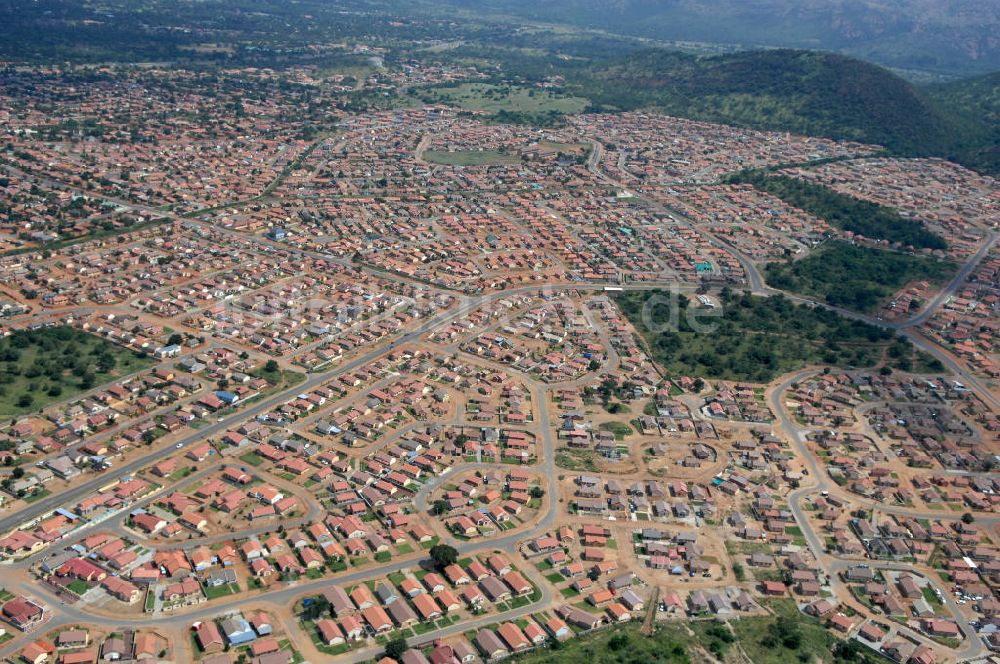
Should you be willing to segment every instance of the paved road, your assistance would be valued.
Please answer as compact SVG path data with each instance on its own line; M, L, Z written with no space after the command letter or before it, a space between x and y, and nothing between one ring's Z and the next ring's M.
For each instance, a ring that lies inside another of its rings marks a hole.
M989 231L986 239L977 252L969 257L946 287L934 298L922 308L918 314L905 322L905 326L910 327L917 326L927 321L934 313L965 281L996 243L1000 237L1000 233Z
M927 513L917 510L897 509L872 501L859 500L858 496L844 492L841 487L831 480L812 452L807 447L805 437L807 431L802 429L793 422L784 403L784 394L792 385L818 373L814 371L803 371L788 378L771 392L770 405L777 418L777 422L796 449L797 455L808 465L813 484L788 493L788 505L819 565L829 576L831 585L842 585L839 573L854 565L862 564L881 569L911 570L923 576L922 572L906 564L888 561L868 560L863 561L842 559L827 553L825 544L816 533L802 505L802 498L824 491L837 494L854 503L871 503L870 507L883 511L919 518L941 519L949 516L935 512ZM943 602L965 635L962 647L957 653L961 660L979 656L985 652L983 643L948 593L942 592ZM957 514L951 516L955 519L960 518ZM984 521L996 521L987 517Z
M355 358L328 371L310 374L305 381L269 396L229 416L221 422L215 421L179 440L177 444L186 446L224 432L232 425L231 421L243 421L264 413L283 403L296 394L308 391L322 384L359 368L381 357L391 350L408 343L418 341L421 336L439 325L469 313L488 299L500 297L504 294L493 294L479 298L472 298L454 309L446 311L431 319L419 328L389 343L375 348ZM13 514L0 518L0 532L6 532L49 513L57 507L73 505L81 498L114 480L129 476L158 459L174 452L175 445L143 456L64 491L39 500Z
M565 283L549 285L534 285L477 296L461 296L457 306L431 318L419 328L328 371L310 375L305 382L272 395L237 414L231 419L242 420L256 416L280 404L298 392L306 391L375 360L401 345L418 341L422 335L438 326L459 318L496 299L521 293L545 290L603 290L604 284ZM512 551L519 543L551 530L558 516L558 491L554 458L555 447L546 399L548 391L558 385L542 385L530 379L525 379L538 411L537 425L541 439L540 463L535 468L545 475L548 498L546 511L534 527L486 541L457 542L456 547L462 553L490 550ZM949 285L917 316L907 321L888 323L850 312L840 312L883 327L901 330L920 347L933 353L971 388L984 392L983 386L936 346L908 329L926 320L961 284L998 238L992 233L989 240L969 259ZM828 485L825 475L805 446L800 431L788 418L779 399L791 383L807 374L800 374L784 382L772 395L773 410L810 469L817 486L798 490L790 495L790 507L800 524L808 543L822 560L830 559L802 511L801 499L807 492L821 490ZM0 531L6 531L26 521L42 516L58 506L75 503L79 498L116 478L131 474L172 450L154 452L57 495L43 499L16 514L0 519ZM332 583L348 585L411 567L419 563L419 553L411 557L325 579L291 585L251 599L283 609L301 596L318 592ZM215 616L245 605L249 599L242 597L231 601L214 602L182 614L157 616L143 621L147 625L185 626L196 620ZM117 618L95 615L77 606L60 606L58 615L47 628L78 621L114 628L121 627ZM765 286L755 265L739 252L727 247L743 265L751 290L763 296L778 292ZM215 422L181 440L186 445L222 432L229 426L229 422ZM602 147L595 142L587 165L612 185L623 186L600 173L598 168ZM673 282L612 285L629 291L679 286ZM973 633L961 653L963 657L974 656L983 646ZM466 622L425 635L424 639L468 629L471 623ZM398 280L400 276L365 266L365 274ZM37 587L14 584L15 588L30 595L49 594ZM505 614L503 618L519 616L536 609L537 604ZM22 645L21 638L0 650L1 656ZM653 201L647 202L676 218L676 213ZM539 584L543 591L543 604L551 601L545 584ZM358 658L371 656L369 651L357 651ZM792 296L796 300L820 306L828 306ZM285 250L312 255L283 245L278 245ZM693 290L695 285L681 284L680 289ZM610 354L614 350L602 335ZM498 619L496 615L485 618L492 622ZM961 620L964 629L968 629L967 622ZM185 223L200 223L185 218ZM928 518L943 518L935 513ZM985 390L984 398L992 396ZM332 257L314 254L325 259Z

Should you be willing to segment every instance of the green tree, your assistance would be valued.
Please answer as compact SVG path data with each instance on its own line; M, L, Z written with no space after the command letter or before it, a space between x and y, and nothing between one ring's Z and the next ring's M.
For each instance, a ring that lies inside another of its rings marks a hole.
M438 544L429 549L429 554L438 569L442 569L457 562L458 556L458 551L452 546L444 544Z
M396 636L385 645L385 654L386 656L398 661L407 650L408 646L406 639L401 636Z

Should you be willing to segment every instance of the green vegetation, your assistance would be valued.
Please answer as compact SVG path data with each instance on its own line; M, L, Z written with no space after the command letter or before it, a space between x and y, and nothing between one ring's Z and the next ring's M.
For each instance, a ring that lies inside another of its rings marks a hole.
M48 496L51 495L51 490L42 488L41 490L36 490L24 497L25 502L30 504Z
M631 624L623 627L604 630L581 636L565 642L551 642L549 647L516 657L512 661L528 664L567 664L575 662L598 662L602 664L687 664L691 661L687 654L682 637L675 629L663 628L656 629L650 637L640 633L640 624Z
M907 283L918 279L940 284L948 280L957 270L956 264L927 257L914 256L863 246L858 246L838 240L829 242L801 260L767 264L765 271L766 282L772 287L804 295L834 306L864 312L873 311Z
M895 155L944 157L988 173L1000 172L1000 76L996 75L921 89L877 65L837 54L783 49L700 56L665 50L646 50L566 69L566 92L592 100L590 110L628 110L652 108L681 117L765 130L784 131L882 145Z
M249 465L254 466L260 466L263 462L263 458L258 455L254 452L247 452L239 457L241 461Z
M0 341L0 417L13 417L28 412L39 411L53 402L69 398L120 376L140 371L154 363L148 357L130 351L97 337L71 327L46 327L33 330L19 330Z
M575 470L598 471L599 467L596 457L596 453L592 450L587 450L568 448L558 448L556 452L555 462L558 467L570 470Z
M878 655L850 642L840 642L817 619L801 614L791 600L768 600L763 604L774 612L774 616L741 618L730 623L743 650L754 664L784 664L795 661L806 662L824 662L836 664L873 664L881 660Z
M393 90L372 88L346 93L341 108L350 112L442 101L504 121L548 124L585 108L619 110L658 108L675 115L742 126L858 140L881 145L898 154L943 156L988 172L1000 170L1000 75L917 88L883 67L836 53L842 51L937 80L960 73L982 74L996 69L1000 52L989 40L997 30L997 16L987 11L949 12L946 4L880 3L868 0L846 21L833 7L802 12L793 0L749 4L732 0L714 3L709 12L695 3L637 2L603 4L580 0L528 4L520 0L452 0L448 3L389 4L363 0L334 4L204 0L177 12L174 3L158 0L131 3L109 0L99 6L62 0L0 5L0 52L11 62L166 62L207 72L224 67L265 67L314 66L318 77L348 73L350 83L382 71L366 54L315 48L315 44L356 43L387 48L381 58L390 69L407 60L477 67L489 80ZM730 52L733 44L761 44L769 50ZM646 49L649 36L678 50ZM518 16L560 23L526 27ZM918 30L907 12L921 14ZM577 29L566 23L601 28L597 31ZM318 122L303 129L303 135L313 135ZM825 49L821 52L791 50L786 47ZM313 120L319 118L303 104L303 112Z
M985 76L925 87L922 91L925 97L946 116L966 128L964 135L959 136L953 149L946 157L981 172L1000 175L1000 73L993 73Z
M136 223L123 223L121 227L102 228L98 230L45 243L39 246L31 245L3 252L3 255L15 255L29 253L42 249L50 251L61 249L86 242L90 242L107 238L115 238L126 233L133 233L166 223L170 219L166 217L161 217L147 221Z
M291 370L281 370L279 364L273 359L267 361L264 365L250 372L249 375L267 380L273 386L292 386L304 380L305 376L303 373Z
M947 245L942 238L927 230L921 221L902 218L896 210L836 192L824 186L793 177L769 175L764 171L743 171L730 178L729 182L750 184L756 189L770 193L787 203L825 221L838 228L871 239L911 246L916 248L945 249Z
M612 33L650 38L660 41L677 40L678 47L722 50L725 46L759 44L768 47L799 47L843 52L926 77L940 75L961 76L1000 68L1000 50L986 45L999 30L1000 20L989 4L968 3L958 13L950 3L862 0L845 3L805 3L795 0L768 0L764 3L741 0L714 0L710 2L660 2L632 0L604 4L590 0L555 0L551 2L527 2L523 0L447 0L451 4L474 10L477 17L495 13L510 21L511 16L561 25L561 32L568 32L566 24Z
M672 309L668 294L658 291L647 293L632 291L617 295L616 301L642 336L653 358L671 375L691 375L765 383L784 373L812 364L867 367L877 364L894 334L863 322L851 320L825 309L796 304L781 296L765 297L733 293L725 288L721 294L721 316L703 321L705 332L697 331L688 316L688 299L681 295L675 303L680 307L676 328L654 331L647 328L643 310L648 296L657 296L648 307L649 322L655 327L669 321Z
M440 571L449 565L454 564L458 559L458 552L454 547L443 544L436 544L429 549L429 554L435 565Z
M921 97L915 87L883 68L837 54L787 50L750 51L703 58L665 50L647 50L569 75L567 90L591 99L597 107L625 110L650 106L678 116L770 130L783 130L877 144L905 153L926 153L933 146L944 148L952 139L953 125Z
M689 627L698 635L698 641L711 653L717 658L722 660L732 643L737 640L729 626L724 622L714 620L710 621L693 621Z
M499 122L517 123L552 124L560 115L578 113L586 108L588 100L547 90L507 85L497 85L486 83L468 83L449 87L432 87L415 93L424 103L445 103L470 111L484 114Z
M81 579L76 579L65 586L66 588L76 596L80 596L87 592L90 587L87 582Z
M452 152L428 150L423 155L424 160L432 163L450 166L477 166L506 165L518 163L518 158L514 155L495 150L469 151L456 151Z
M401 636L396 636L389 640L385 647L385 655L390 658L398 660L408 648L407 642L405 638Z
M225 584L218 586L205 586L204 591L205 595L208 600L212 600L217 598L222 597L239 592L240 588L237 584L233 583L234 584Z
M633 433L632 428L627 424L623 422L613 421L601 423L598 428L602 431L606 431L610 432L614 435L616 440L621 440L625 437Z

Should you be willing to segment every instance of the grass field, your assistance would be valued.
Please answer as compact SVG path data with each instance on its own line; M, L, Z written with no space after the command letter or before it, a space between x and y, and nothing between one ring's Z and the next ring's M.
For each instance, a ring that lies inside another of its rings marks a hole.
M468 83L457 86L433 89L428 92L438 102L454 105L467 110L489 114L495 114L504 112L519 114L544 114L548 113L569 114L582 112L588 103L585 98L560 95L544 90L539 90L515 86L499 86L482 83Z
M642 636L638 622L579 636L565 642L516 657L514 661L524 664L560 664L583 661L616 664L651 662L667 664L706 661L700 649L710 652L723 661L741 661L741 658L731 659L725 656L737 642L754 664L785 664L789 662L831 663L835 661L833 651L839 641L815 619L799 613L792 600L781 600L765 600L764 604L774 615L746 617L730 621L728 626L715 621L671 622L661 624L650 637ZM877 661L873 659L841 660L862 662Z
M556 466L569 470L577 470L596 471L600 468L596 460L596 453L592 450L586 450L567 448L558 448L556 454Z
M512 661L530 664L565 664L581 662L592 662L604 664L630 664L634 663L683 664L690 662L681 634L675 628L659 628L649 637L640 634L640 625L635 623L623 627L603 630L576 638L514 658Z
M0 417L14 417L25 413L40 411L51 403L69 398L119 377L145 369L153 364L153 360L82 331L68 327L48 327L35 330L20 330L0 341Z
M432 163L449 166L476 166L505 165L518 163L519 159L515 155L503 153L495 150L469 151L444 151L428 150L422 155L425 160Z
M234 583L235 584L226 584L216 587L206 586L204 590L206 598L210 600L236 593L240 590L238 585Z
M834 658L831 650L838 640L816 619L801 614L791 600L772 600L765 603L777 616L743 618L732 622L733 630L743 649L755 664L782 664L795 661L832 662Z
M598 428L602 431L610 432L614 435L616 440L621 440L633 433L632 428L626 423L615 421L601 423Z

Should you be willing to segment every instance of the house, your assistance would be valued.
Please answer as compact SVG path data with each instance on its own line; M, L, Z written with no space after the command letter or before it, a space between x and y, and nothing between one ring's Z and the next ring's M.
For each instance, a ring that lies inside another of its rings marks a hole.
M463 640L455 643L453 646L436 641L434 647L429 656L430 664L465 664L473 662L476 657L475 652L471 645L467 642Z
M214 621L208 620L196 624L195 628L195 635L202 652L211 653L222 651L225 646L221 632Z
M396 601L386 607L388 613L396 625L401 629L409 627L418 622L418 616L406 601Z
M761 589L764 594L770 596L782 596L786 594L786 587L784 583L776 581L764 581L761 585Z
M102 580L101 585L109 595L123 602L131 604L137 602L140 598L142 593L138 587L130 582L117 576L109 576Z
M205 578L205 585L215 588L229 584L233 584L237 582L237 576L235 570L229 569L224 569L211 572Z
M956 638L961 636L961 632L958 626L955 622L948 620L933 618L926 618L921 620L921 629L932 636Z
M545 625L546 631L554 638L558 640L568 638L572 633L568 625L560 617L552 617Z
M332 585L323 591L323 596L330 604L331 612L333 616L339 618L354 611L354 607L348 595L344 589L337 585Z
M55 654L56 648L51 642L44 640L39 640L30 643L22 649L20 659L30 664L43 664L49 661L49 658Z
M826 616L834 611L836 607L833 603L826 599L819 599L807 605L804 610L807 614L819 618L825 617Z
M267 613L258 610L250 619L250 624L259 636L264 636L272 634L273 628L270 618Z
M16 597L5 603L1 610L3 615L9 622L23 631L26 631L42 621L44 614L44 610L41 606L26 598L22 597Z
M494 661L507 656L510 652L497 635L489 629L483 629L479 631L474 639L474 643L480 652L487 661Z
M104 640L100 649L101 659L107 661L112 661L126 659L132 654L125 642L124 638L117 636L110 636Z
M574 606L564 606L557 610L559 617L568 623L582 629L587 630L593 629L599 626L603 621L600 616L581 609Z
M506 600L511 597L511 593L507 586L495 577L489 576L479 582L479 586L483 593L494 603Z
M432 596L428 594L420 594L413 598L412 601L414 607L420 615L423 622L437 620L442 615L438 604Z
M331 619L324 618L316 621L315 626L323 644L327 646L335 646L345 642L344 634L337 623Z
M240 646L252 642L257 638L257 634L248 621L241 616L235 616L223 620L221 624L221 629L226 639L231 646Z
M155 534L167 525L167 522L163 519L155 516L146 512L131 515L132 525L137 528L150 535Z
M872 643L877 643L885 638L885 633L871 622L867 622L858 630L858 636Z
M400 664L431 664L430 660L428 660L421 650L413 649L409 649L402 654L400 658Z
M340 619L339 626L346 640L355 640L363 638L365 633L364 625L359 617L351 615L347 615Z
M89 643L89 633L85 630L72 629L61 632L56 638L56 644L59 649L69 649L86 647Z
M29 533L20 530L16 530L6 537L0 539L0 550L9 555L14 556L22 556L37 552L45 546L45 541Z
M361 610L361 615L375 633L382 633L392 630L394 626L393 623L386 613L380 606L375 605Z
M512 622L506 622L501 624L497 630L497 633L509 649L515 652L529 648L531 646L531 642L518 626Z
M619 600L631 611L642 611L645 605L643 599L630 589L628 589L621 593Z
M630 613L624 605L618 602L614 602L606 607L606 610L613 622L625 622L630 621L632 617Z
M534 591L532 586L517 570L511 570L501 575L501 579L511 590L515 595L522 596L531 594Z

